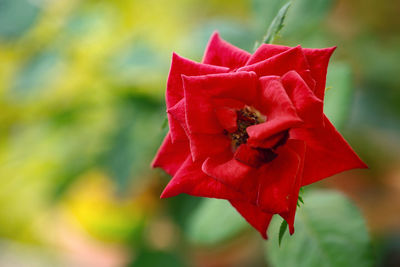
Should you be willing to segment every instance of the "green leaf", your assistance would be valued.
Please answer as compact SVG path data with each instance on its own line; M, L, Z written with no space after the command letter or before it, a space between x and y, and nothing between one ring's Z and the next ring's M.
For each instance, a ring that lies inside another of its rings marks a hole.
M0 39L12 39L20 37L23 34L32 26L36 20L40 12L40 7L34 1L24 0L2 0L0 3Z
M169 252L145 250L139 252L138 254L135 258L131 263L126 266L131 267L144 267L153 266L174 267L181 267L185 266L181 258L177 255Z
M297 206L300 207L300 203L304 204L304 202L302 196L299 195L298 197Z
M36 53L33 57L29 58L19 71L13 84L12 83L10 92L12 99L19 100L17 101L31 100L42 93L48 86L62 71L62 57L60 53L52 50L48 50Z
M99 158L98 164L106 169L107 172L116 183L118 192L122 195L127 194L132 182L139 181L144 177L144 173L148 171L149 167L148 165L156 150L157 143L155 141L161 133L158 126L161 124L162 117L160 116L163 106L160 101L148 96L134 93L122 94L116 103L118 107L116 115L117 126L106 142L108 146L104 153Z
M262 43L264 43L268 44L272 43L277 34L280 32L284 25L284 21L287 13L291 4L291 1L290 1L284 5L279 11L271 23L267 31L267 33L264 37L262 41ZM256 49L259 45L260 44L256 43L255 48Z
M188 224L187 234L190 241L197 244L204 245L214 245L230 239L239 233L249 225L246 222L239 214L229 203L228 201L217 199L204 199L200 205L190 218Z
M269 229L270 239L266 244L266 253L267 259L271 266L278 267L294 266L301 267L308 267L319 266L317 267L334 266L348 267L357 266L371 266L372 264L369 239L364 220L355 206L346 198L342 194L332 191L325 190L323 191L308 191L305 197L306 203L297 213L295 223L295 232L293 236L286 235L282 237L283 246L279 247L276 233L279 228L279 219L275 217L271 224Z
M161 130L163 130L167 128L168 124L168 118L166 117L163 122L161 126Z
M351 104L352 96L353 92L352 79L352 75L351 68L347 64L341 63L332 63L329 67L326 84L327 88L325 95L324 108L324 112L334 125L339 129L343 127L345 123L348 116Z
M285 233L287 229L288 225L286 221L287 220L283 220L280 227L279 232L279 245L280 247L283 236Z

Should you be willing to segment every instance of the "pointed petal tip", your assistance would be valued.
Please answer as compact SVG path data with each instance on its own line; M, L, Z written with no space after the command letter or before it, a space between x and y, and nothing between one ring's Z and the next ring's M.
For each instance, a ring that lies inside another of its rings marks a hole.
M354 158L355 162L354 160L354 167L349 169L370 169L368 165L356 154L357 153L353 151L355 157Z
M163 191L160 196L160 199L163 199L168 198L173 196L168 188L168 185Z
M214 30L210 38L210 39L219 38L220 38L220 35L218 30Z
M173 63L177 58L181 58L180 57L176 52L172 52L172 57L171 58Z
M154 169L154 168L161 167L159 163L158 162L158 153L154 158L150 164L150 167Z
M337 46L335 46L327 48L328 52L328 57L329 59L337 48Z
M266 229L265 232L260 232L261 235L264 240L268 240L268 236L266 232Z
M183 193L177 186L178 184L173 182L173 178L167 185L164 189L160 196L160 199L171 198L169 197L174 197L182 193Z
M293 224L289 224L289 231L290 235L293 235L294 233L294 225Z
M360 167L358 168L363 169L370 169L370 167L365 163L361 160L360 161Z
M189 60L181 56L177 53L176 52L172 52L172 62L171 60L172 64L182 61L187 60Z

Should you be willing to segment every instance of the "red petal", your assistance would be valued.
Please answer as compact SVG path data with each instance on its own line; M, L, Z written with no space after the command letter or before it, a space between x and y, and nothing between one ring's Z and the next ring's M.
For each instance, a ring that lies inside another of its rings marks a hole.
M169 113L167 113L168 120L171 138L171 141L174 142L187 140L187 136L184 129L182 127L180 123Z
M290 133L291 138L305 141L306 145L306 149L304 167L304 172L302 186L310 184L343 171L356 168L367 168L366 164L361 161L361 160L341 135L334 127L328 119L324 115L324 123L322 126L315 128L304 128L292 129Z
M188 131L186 123L185 114L185 103L184 99L181 99L177 104L167 110L168 114L172 116L174 120L176 120L182 128L179 128L184 130L185 138L183 139L187 139L187 135ZM170 125L172 126L171 132L174 126L174 125Z
M300 71L308 70L309 66L306 58L304 55L301 47L297 46L286 51L269 58L263 61L250 65L245 66L238 69L238 71L254 71L259 76L273 75L277 75L281 76L287 72L291 70Z
M277 154L276 154L270 149L254 148L250 146L247 144L243 144L238 147L234 154L234 158L238 161L243 163L254 168L258 168L262 165L271 161L276 158Z
M317 49L303 48L302 50L307 60L312 78L316 81L315 95L323 101L325 89L326 76L329 60L336 47L330 47L332 48ZM277 56L282 53L291 49L291 47L281 46L276 45L262 44L252 56L247 63L247 65L253 65L260 62ZM309 86L314 92L314 88L310 82L310 80L304 77L302 73L297 69L292 68L287 70L296 70L303 78Z
M222 40L217 32L214 32L210 39L205 52L203 59L203 63L227 67L233 69L243 66L247 62L251 55L247 52L234 46L223 40Z
M189 155L181 167L176 173L162 193L161 198L173 197L179 194L184 193L194 196L227 199L244 200L244 196L240 193L228 187L214 179L208 176L201 171L201 163L194 163Z
M163 142L152 163L152 168L159 167L165 170L168 174L173 175L175 174L182 164L190 154L189 148L189 144L187 140L181 141L177 141L173 144L171 140L171 135L168 133Z
M281 79L284 87L287 93L296 109L297 113L305 123L303 127L320 125L323 120L323 102L318 98L317 98L298 73L294 71L290 71L284 75Z
M316 83L316 82L312 76L310 70L299 71L298 73L308 86L313 92L315 91Z
M257 94L257 86L258 80L256 75L251 72L240 72L236 73L216 74L200 76L190 76L192 77L183 76L185 96L187 123L190 132L195 133L213 134L217 133L221 133L223 129L215 115L213 98L230 98L247 104L251 104L255 101Z
M262 92L261 96L259 98L260 103L256 108L262 112L263 114L267 116L267 121L260 124L250 126L246 129L249 136L248 142L261 141L289 128L299 126L303 121L297 116L296 111L284 88L280 82L269 79L264 80L263 76L260 80Z
M235 109L224 107L219 107L215 109L215 113L222 127L226 130L231 133L236 131L237 129L237 112Z
M172 107L178 103L182 99L184 95L182 80L181 75L201 75L213 73L221 73L230 71L228 68L221 67L198 63L181 57L174 53L173 54L171 67L167 83L166 97L167 109ZM172 141L185 139L185 135L183 130L175 119L174 120L170 114L168 116L171 132Z
M259 208L256 206L246 202L237 201L233 200L230 200L231 205L245 218L247 222L251 224L256 230L260 232L260 233L264 239L267 239L267 230L273 215L273 214L268 213L264 212Z
M297 153L296 153L287 146L284 146L278 149L278 154L277 158L259 169L259 186L257 204L262 210L273 214L278 213L287 212L289 208L288 198L293 189L300 166L301 161Z
M235 99L229 98L213 98L212 101L214 106L217 107L224 107L238 110L243 108L245 105L243 102Z
M251 175L253 169L249 166L239 162L232 158L232 153L225 153L215 157L209 158L203 163L202 168L203 172L217 180L222 183L232 188L237 191L244 192L249 192L252 188L253 190L256 183L254 175Z
M264 60L279 54L286 51L290 49L290 47L278 45L268 44L262 44L254 53L250 58L246 64L246 65L250 65Z
M312 49L304 48L303 51L305 55L310 66L311 74L316 82L316 87L314 92L316 96L322 100L324 99L325 88L326 84L326 77L329 60L336 47L330 47L332 48L318 49Z
M217 134L213 135L205 134L199 134L193 133L189 135L190 147L191 154L194 161L204 160L208 157L219 154L224 153L231 150L231 141L229 137L223 134Z
M294 223L298 200L299 192L303 175L303 171L305 151L305 142L298 140L289 139L286 146L293 151L298 155L300 160L299 169L296 176L294 185L292 191L290 192L288 200L289 208L288 212L279 214L287 221L289 226L289 230L290 234L294 234Z
M259 140L253 139L247 141L247 145L252 146L250 147L265 148L270 148L274 147L277 143L283 139L287 133L287 132L283 131L285 132L280 132L269 137L268 138Z

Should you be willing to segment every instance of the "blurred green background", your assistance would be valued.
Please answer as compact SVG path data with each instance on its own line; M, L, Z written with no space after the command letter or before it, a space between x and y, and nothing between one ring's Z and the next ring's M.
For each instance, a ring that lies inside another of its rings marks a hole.
M255 41L261 39L272 19L284 2L276 0L50 0L0 0L0 266L266 266L264 240L231 209L225 209L225 202L202 201L187 195L161 201L158 196L170 178L160 170L150 170L150 162L167 130L162 128L165 115L164 94L172 50L185 57L200 61L209 36L217 29L223 38L244 49L251 51ZM400 19L400 3L395 0L297 0L288 13L286 26L275 43L308 47L338 46L329 71L326 113L369 166L369 170L356 170L337 175L316 185L338 189L351 198L362 211L372 240L372 253L379 266L400 266Z

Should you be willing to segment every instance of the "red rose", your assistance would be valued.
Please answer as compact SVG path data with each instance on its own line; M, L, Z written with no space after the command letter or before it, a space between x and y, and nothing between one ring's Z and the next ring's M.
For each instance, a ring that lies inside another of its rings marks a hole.
M214 33L210 40L202 63L197 63L173 54L172 62L167 85L166 100L170 131L167 135L154 160L153 167L161 167L173 177L162 194L162 198L175 196L183 192L194 196L227 199L242 216L266 238L266 231L272 216L277 213L288 222L290 233L294 231L293 227L299 191L300 187L310 184L337 173L354 168L366 168L364 164L323 113L323 103L327 68L329 59L335 48L312 49L264 44L252 55L220 39L218 33Z

